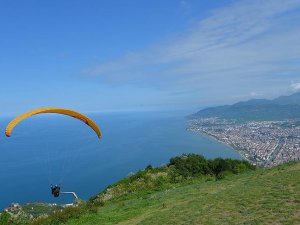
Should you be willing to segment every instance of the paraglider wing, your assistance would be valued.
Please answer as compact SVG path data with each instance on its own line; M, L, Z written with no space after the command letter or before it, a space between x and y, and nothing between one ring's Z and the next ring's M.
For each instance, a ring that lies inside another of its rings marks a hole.
M85 123L93 129L99 138L101 137L101 133L99 128L95 122L94 122L86 116L80 113L76 112L72 110L60 108L40 108L42 109L38 109L27 112L13 119L7 126L5 130L5 133L7 137L11 137L11 133L14 127L23 120L31 116L39 114L48 113L54 113L67 115L75 118L80 120Z

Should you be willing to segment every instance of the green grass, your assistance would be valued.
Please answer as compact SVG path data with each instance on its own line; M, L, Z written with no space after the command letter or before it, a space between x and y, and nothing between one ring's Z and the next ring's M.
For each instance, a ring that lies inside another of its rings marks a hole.
M269 169L255 168L245 161L222 159L207 160L201 156L193 154L184 155L172 158L168 165L156 168L148 167L109 186L102 192L92 198L87 203L81 202L77 207L68 207L61 210L60 206L53 206L41 203L25 204L20 212L15 215L4 213L0 216L0 224L24 225L28 224L37 225L53 225L66 224L70 225L91 224L201 224L300 224L300 162L289 163ZM33 215L36 219L31 219Z
M22 204L22 208L23 212L27 214L28 215L32 215L33 217L37 217L44 214L45 215L49 214L52 212L63 209L64 208L58 205L51 205L43 203L28 203L23 205Z
M249 172L239 175L231 175L219 181L211 181L195 180L190 184L183 184L167 190L155 191L149 194L139 195L133 193L118 197L108 201L91 212L85 212L75 219L72 218L65 223L69 225L92 224L157 224L300 224L300 163L292 163L266 170L258 170Z

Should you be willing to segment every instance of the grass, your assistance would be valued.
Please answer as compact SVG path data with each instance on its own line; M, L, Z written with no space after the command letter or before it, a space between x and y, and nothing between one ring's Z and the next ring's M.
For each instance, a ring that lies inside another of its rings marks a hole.
M51 225L66 224L70 225L87 224L300 224L300 163L290 163L264 170L254 167L245 161L222 159L207 160L201 156L193 154L185 154L171 159L168 165L155 168L149 165L144 169L123 179L116 183L109 186L102 192L92 198L87 202L75 207L68 207L61 210L42 204L28 204L24 206L22 213L11 218L6 214L0 215L0 223L7 224L8 219L14 225L28 224L37 225ZM30 219L33 215L38 219Z
M201 179L195 180L189 184L183 184L176 187L174 186L170 189L159 191L155 191L149 194L139 195L132 193L109 200L92 212L85 212L76 219L72 218L66 222L67 225L94 224L161 224L300 224L300 163L289 163L272 169L251 171L243 174L228 176L221 180L217 181L208 181L206 182Z
M64 208L58 205L51 205L43 203L28 203L24 205L22 205L22 209L25 213L29 215L29 214L33 216L33 217L37 217L44 214L46 215L51 213L51 212L63 209Z

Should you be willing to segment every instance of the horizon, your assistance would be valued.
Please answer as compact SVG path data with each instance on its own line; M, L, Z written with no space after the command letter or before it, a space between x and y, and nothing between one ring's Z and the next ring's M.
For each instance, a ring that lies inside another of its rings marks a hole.
M63 1L40 2L32 0L24 2L0 2L0 25L2 29L0 40L1 55L0 66L0 94L1 118L16 115L35 108L50 106L69 108L83 112L112 112L166 110L196 110L205 107L230 104L251 99L271 99L300 91L300 49L300 32L298 28L300 24L300 0L288 0L283 4L280 0L258 1L244 0L240 1L228 0L218 2L206 0L200 2L195 0L159 1L123 1L100 2L95 0L71 2Z
M273 100L279 97L285 97L290 96L296 94L300 94L300 92L299 91L286 95L284 95L276 96L272 98L251 98L240 101L234 102L230 104L218 105L211 105L195 107L187 108L134 108L119 110L113 110L93 111L84 111L83 113L87 115L88 116L95 114L106 114L125 113L132 113L153 112L179 112L187 114L187 115L192 114L198 112L198 111L206 108L213 107L228 105L231 105L242 102L246 102L250 100ZM14 113L13 114L1 116L0 121L3 119L11 119L18 115L18 114ZM31 110L33 109L30 109L26 111L26 112ZM43 115L44 117L47 115ZM54 116L56 115L52 115L50 116ZM21 113L25 113L25 111L24 112Z

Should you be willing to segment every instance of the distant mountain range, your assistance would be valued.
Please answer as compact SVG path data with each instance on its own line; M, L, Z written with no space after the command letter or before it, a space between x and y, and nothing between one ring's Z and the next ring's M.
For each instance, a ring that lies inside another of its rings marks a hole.
M254 120L276 120L291 119L300 118L300 92L287 96L281 96L272 100L260 99L252 99L248 101L241 102L231 105L227 105L207 108L199 111L189 117L196 118L194 117L200 118L217 117L227 119L233 119L245 121Z

